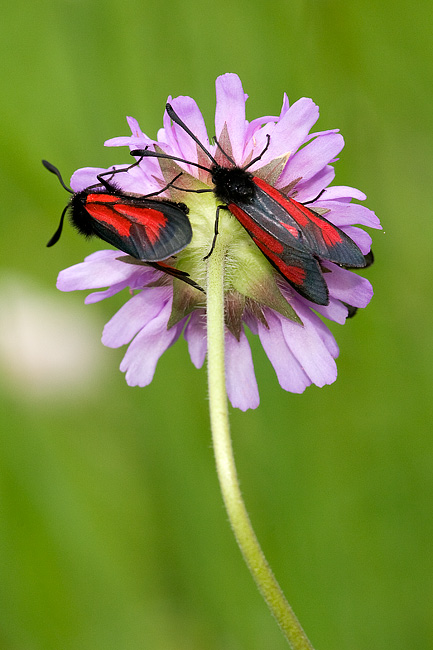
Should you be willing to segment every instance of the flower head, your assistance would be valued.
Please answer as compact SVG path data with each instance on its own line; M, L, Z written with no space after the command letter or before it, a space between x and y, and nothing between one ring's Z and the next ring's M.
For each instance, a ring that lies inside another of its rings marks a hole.
M219 210L219 237L224 237L226 244L225 302L226 306L226 375L228 395L232 405L244 410L257 407L259 400L250 347L245 332L245 327L258 336L283 388L300 394L311 383L322 386L336 379L337 343L319 315L343 324L348 315L348 306L365 308L372 296L372 287L366 279L317 255L321 275L326 283L327 304L317 304L303 296L276 271L232 213ZM350 200L364 200L366 195L352 187L329 186L335 176L332 164L344 145L342 136L335 130L309 133L318 118L318 108L310 99L302 98L290 106L285 95L280 116L267 116L248 122L245 116L246 95L236 74L225 74L216 80L215 144L210 144L202 115L193 99L183 96L168 100L176 114L221 167L226 167L229 159L279 190L302 203L313 203L314 210L350 237L364 255L370 251L371 237L357 225L381 228L373 211ZM57 287L63 291L110 288L88 295L86 303L95 302L128 288L132 296L105 327L102 342L109 347L129 346L121 365L129 385L145 386L152 381L158 359L184 332L193 365L201 368L206 356L206 310L204 293L147 265L125 263L117 251L100 251L86 258L84 262L60 272ZM214 237L216 207L222 203L211 190L213 185L208 158L184 128L165 113L163 125L155 142L143 133L135 119L127 118L133 135L109 140L107 146L129 146L131 150L145 150L169 156L165 158L148 156L125 173L115 175L120 191L145 195L167 188L160 196L188 205L193 234L191 243L169 262L201 286L206 286L206 262ZM87 168L76 171L70 181L75 193L95 184L102 169ZM178 177L171 187L166 185Z

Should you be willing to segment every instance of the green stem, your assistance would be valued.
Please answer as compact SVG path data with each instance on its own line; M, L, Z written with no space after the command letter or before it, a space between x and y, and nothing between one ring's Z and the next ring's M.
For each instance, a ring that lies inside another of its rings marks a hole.
M224 265L228 241L224 243L224 237L221 231L216 240L215 247L208 261L207 302L208 372L211 428L218 476L225 505L233 531L244 558L262 595L280 627L286 639L293 650L314 650L275 578L258 542L250 521L241 493L235 465L229 427L228 409L225 380L224 337Z

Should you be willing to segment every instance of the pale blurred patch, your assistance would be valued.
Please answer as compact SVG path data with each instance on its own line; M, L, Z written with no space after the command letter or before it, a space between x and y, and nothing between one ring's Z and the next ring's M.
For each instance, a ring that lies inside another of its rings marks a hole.
M103 353L104 349L100 341L103 324L82 302L78 305L73 296L57 292L55 288L49 291L24 276L10 274L0 280L0 352L1 382L5 388L30 399L39 398L61 397L65 399L75 399L99 386L104 376L103 367L105 363Z

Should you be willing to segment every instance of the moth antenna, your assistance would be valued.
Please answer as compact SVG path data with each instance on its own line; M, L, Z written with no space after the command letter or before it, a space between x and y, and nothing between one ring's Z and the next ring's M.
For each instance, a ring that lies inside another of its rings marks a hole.
M166 111L170 118L184 130L196 143L208 157L212 162L213 164L217 166L217 162L213 157L206 149L202 143L199 140L186 125L179 117L171 105L172 104L166 103Z
M133 156L138 156L142 158L149 157L153 157L163 159L171 160L191 165L209 172L212 170L198 163L193 162L182 158L159 152L150 151L146 149L142 150L134 150L129 153Z
M261 153L248 163L243 169L246 170L261 159L269 147L270 143L270 136L268 133L266 137L267 138L267 142L264 148Z
M88 189L95 187L95 189L99 185L103 185L107 190L112 191L113 189L111 182L116 174L125 172L127 173L131 169L137 166L141 163L142 159L141 158L125 168L119 169L113 169L102 173L97 175L98 183L91 186ZM109 180L105 180L104 176L110 176Z
M63 211L61 215L59 226L54 234L47 244L47 247L50 247L57 243L57 242L60 238L62 232L64 220L65 215L69 207L69 205L67 205Z
M70 189L64 182L60 172L56 167L47 161L42 159L42 163L47 170L56 175L60 183L66 191L67 191L72 194L74 194L73 190Z
M325 191L326 188L322 190L321 191L314 199L304 202L303 201L303 205L307 205L313 203L319 199Z

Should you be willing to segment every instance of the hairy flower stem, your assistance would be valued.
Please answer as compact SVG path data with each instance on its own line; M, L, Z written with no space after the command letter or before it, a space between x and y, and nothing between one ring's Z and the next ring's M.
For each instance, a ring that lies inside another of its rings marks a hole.
M216 240L215 247L208 261L207 300L208 373L211 429L218 476L225 505L233 531L244 558L262 595L280 627L286 639L293 650L314 650L275 578L258 542L250 521L241 493L235 465L229 427L228 408L225 379L224 338L224 265L228 241L224 241L224 236L221 232Z

